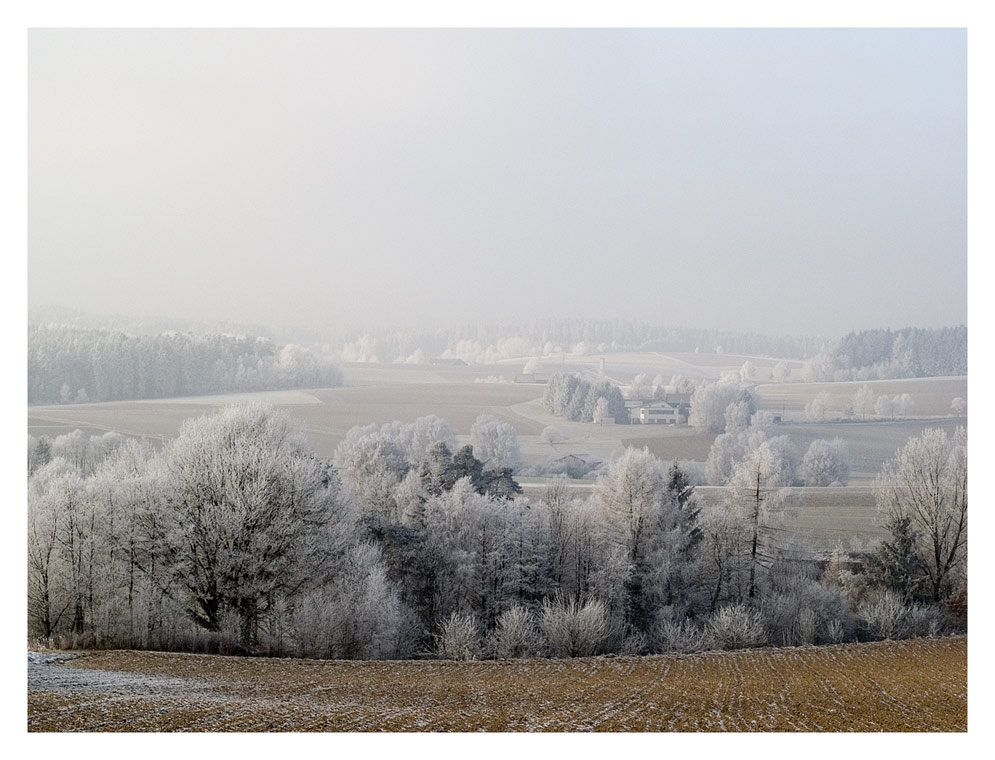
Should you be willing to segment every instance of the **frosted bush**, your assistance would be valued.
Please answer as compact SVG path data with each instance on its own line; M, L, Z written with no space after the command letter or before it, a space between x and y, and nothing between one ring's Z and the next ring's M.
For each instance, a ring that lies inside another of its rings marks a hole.
M902 624L907 609L900 595L887 589L867 599L859 610L859 615L869 635L875 639L890 639L901 638Z
M658 622L656 633L659 641L659 652L693 653L706 651L712 648L712 641L709 629L686 619L679 621L665 619Z
M525 658L538 654L541 647L541 637L532 614L523 607L516 605L501 614L497 619L495 627L488 638L488 649L497 659Z
M553 657L581 657L596 654L609 633L608 615L604 604L598 600L589 601L581 605L573 600L554 599L545 601L541 610L540 626L546 638L549 654Z
M761 617L757 611L742 604L736 604L722 608L713 614L709 621L713 641L716 648L726 650L741 649L761 646L767 643L767 633Z
M441 625L440 632L436 637L436 654L440 659L457 660L476 660L480 653L480 639L476 619L471 613L452 613Z

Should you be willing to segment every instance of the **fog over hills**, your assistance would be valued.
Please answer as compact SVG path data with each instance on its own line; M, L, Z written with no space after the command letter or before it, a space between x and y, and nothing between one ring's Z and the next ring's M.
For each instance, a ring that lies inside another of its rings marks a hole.
M445 329L457 323L524 324L548 318L618 319L744 333L842 336L855 329L966 325L966 31L954 29L269 30L33 29L28 34L29 306L55 305L99 313L180 315L192 321L310 327L316 330Z

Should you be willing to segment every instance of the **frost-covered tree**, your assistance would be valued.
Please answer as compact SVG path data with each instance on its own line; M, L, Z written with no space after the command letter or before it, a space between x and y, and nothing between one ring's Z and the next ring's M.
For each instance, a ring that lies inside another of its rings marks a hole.
M876 401L874 407L874 412L877 416L884 417L894 418L896 413L896 406L895 399L885 394L879 396Z
M720 486L726 484L732 475L735 464L742 457L744 449L744 443L741 437L732 433L722 433L715 438L711 446L705 463L704 472L708 483L714 486Z
M352 545L328 582L302 595L294 601L289 615L287 636L289 646L298 656L314 658L349 659L393 659L412 655L411 614L402 601L399 591L389 578L378 547L368 542L361 542Z
M909 440L893 459L887 462L875 482L876 504L892 525L902 525L905 518L916 535L916 546L927 575L927 591L934 601L942 600L952 592L966 566L967 547L967 435L965 428L959 426L951 438L943 429L932 428Z
M776 363L771 372L771 378L776 383L783 383L788 381L791 374L791 370L788 364L781 360L780 362Z
M727 411L732 404L734 409L730 414L732 419L738 422L749 421L756 409L755 399L750 389L735 382L720 382L700 385L692 394L689 424L709 432L720 433L726 431L727 419Z
M545 443L552 444L562 442L566 438L562 431L554 426L546 426L540 434L540 440Z
M873 392L869 386L865 384L861 388L857 390L852 399L851 405L854 414L862 419L866 419L866 415L874 411L875 399Z
M474 454L484 465L485 469L514 468L520 464L521 458L520 447L517 434L513 426L488 414L479 415L471 427L470 436Z
M48 463L51 459L51 447L52 443L48 436L42 435L37 438L29 434L27 438L27 469L29 477L35 473L40 467Z
M81 603L71 582L67 540L74 536L65 523L76 510L76 503L82 499L82 484L77 470L64 460L56 459L40 468L28 485L28 617L29 631L45 639L52 637L64 620L75 613L74 607Z
M754 410L748 400L742 399L731 403L727 406L724 414L725 420L725 426L724 428L727 433L737 433L744 430L749 427Z
M693 547L697 540L697 513L692 495L683 489L677 494L671 488L671 480L662 463L646 450L627 448L621 457L612 462L607 471L596 483L592 499L601 512L610 545L617 550L620 577L624 578L623 595L625 619L637 631L645 633L652 623L654 610L659 604L673 604L687 578L681 577L692 560ZM681 479L678 473L676 489Z
M614 416L610 414L608 400L603 397L597 399L592 416L593 422L597 424L602 424L610 420L614 422Z
M905 417L911 416L915 407L913 397L908 393L903 393L899 395L896 395L893 401L895 410L898 415Z
M428 415L419 418L410 424L400 425L396 436L408 462L415 467L426 461L433 447L438 443L443 443L452 451L455 447L458 441L447 421L435 415Z
M361 513L371 515L388 522L400 522L401 516L396 497L396 490L408 472L409 463L397 436L385 431L378 431L375 426L351 429L336 449L333 462L349 497Z
M614 417L616 422L627 422L627 413L624 400L618 386L607 380L601 380L592 383L575 375L569 375L557 373L552 376L545 387L542 401L544 408L552 413L574 421L591 422L597 405L600 399L607 399L607 414Z
M774 430L773 417L768 411L758 411L753 415L748 426L735 432L724 433L717 436L714 440L705 463L704 472L707 482L716 486L727 485L732 478L736 467L749 452L756 449L765 442L777 452L782 465L787 471L789 482L793 479L797 464L797 454L788 436L771 436Z
M429 495L438 495L452 489L458 478L449 446L441 441L434 444L430 450L426 459L423 463L420 472L421 485Z
M673 374L666 389L670 392L680 394L692 394L696 387L695 382L689 378L679 374Z
M646 449L627 448L621 456L612 462L608 470L595 484L594 497L606 516L608 529L613 532L616 543L624 549L627 556L634 561L644 556L656 520L661 510L672 505L665 503L668 481L662 463Z
M353 519L325 465L308 450L302 434L294 429L285 416L260 405L224 408L211 416L188 420L165 451L164 461L171 485L163 500L164 538L163 549L191 620L207 631L220 632L230 616L238 622L236 634L242 646L251 649L258 641L262 622L277 598L290 598L324 581L348 542Z
M630 398L637 399L648 399L653 397L653 384L651 376L645 373L640 373L635 376L630 386L628 394Z
M747 596L752 599L757 595L760 569L770 567L776 556L776 518L786 497L783 489L792 482L792 468L782 440L772 439L763 441L754 448L750 449L736 466L731 481L733 488L733 505L749 528L749 582Z
M805 405L805 411L806 419L810 422L817 423L825 421L825 417L830 401L829 395L825 392L822 392Z
M802 478L807 486L845 486L849 481L850 462L844 441L838 437L830 441L820 439L814 440L810 445L802 461Z
M951 415L961 417L965 416L967 411L967 402L961 397L956 397L951 401L950 411Z

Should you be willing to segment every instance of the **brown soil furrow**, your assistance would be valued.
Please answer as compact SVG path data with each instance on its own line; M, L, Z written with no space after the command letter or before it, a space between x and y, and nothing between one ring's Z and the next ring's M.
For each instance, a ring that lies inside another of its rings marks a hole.
M967 731L967 637L908 641L662 656L489 662L357 662L262 659L139 652L96 652L49 671L32 670L52 665L29 665L28 731L231 731L250 732L309 731L341 732L496 731Z

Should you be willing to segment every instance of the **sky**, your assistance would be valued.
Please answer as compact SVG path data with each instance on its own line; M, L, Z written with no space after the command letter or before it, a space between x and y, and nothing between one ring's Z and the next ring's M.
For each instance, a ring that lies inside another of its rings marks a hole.
M28 34L28 307L56 305L96 312L337 329L446 327L466 322L513 323L560 317L643 320L673 325L780 334L842 335L858 329L949 326L967 323L967 35L964 29L119 29L31 29Z

